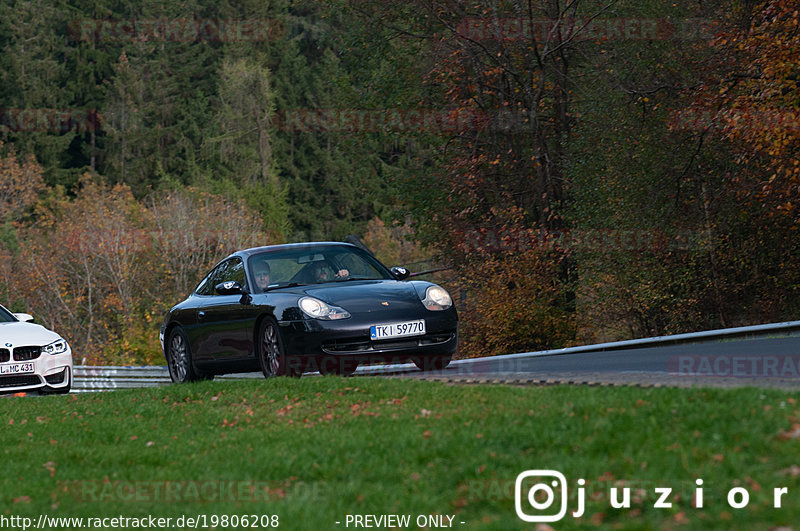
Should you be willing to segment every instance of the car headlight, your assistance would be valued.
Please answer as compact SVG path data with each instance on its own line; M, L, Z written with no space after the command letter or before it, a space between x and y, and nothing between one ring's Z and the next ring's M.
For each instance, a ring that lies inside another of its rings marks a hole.
M62 339L60 339L43 347L42 348L42 352L48 354L54 355L63 353L67 351L68 345L66 341Z
M313 318L324 320L332 320L345 319L350 317L349 312L339 307L329 305L322 301L313 297L304 297L299 300L299 306L304 313Z
M422 301L426 308L433 311L446 310L452 306L452 299L446 290L438 286L429 286L426 290L425 297Z

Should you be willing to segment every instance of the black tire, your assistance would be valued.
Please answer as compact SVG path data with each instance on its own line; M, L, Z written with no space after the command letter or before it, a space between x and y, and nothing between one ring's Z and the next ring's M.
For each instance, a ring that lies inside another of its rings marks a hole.
M299 377L302 374L299 368L289 363L283 347L278 326L272 319L266 319L261 323L258 339L258 357L260 366L265 378L269 378L281 376Z
M202 378L194 369L189 343L184 332L180 327L176 327L171 331L166 345L167 355L167 362L171 380L175 383L186 383L196 381Z
M351 376L356 370L358 366L358 361L331 357L322 358L319 369L320 374L325 375Z
M422 371L439 371L445 369L449 364L451 360L451 355L444 355L443 356L415 357L413 360L414 364Z

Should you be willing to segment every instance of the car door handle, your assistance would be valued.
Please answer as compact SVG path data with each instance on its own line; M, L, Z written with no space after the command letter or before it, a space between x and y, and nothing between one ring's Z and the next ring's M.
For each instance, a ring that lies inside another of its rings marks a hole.
M198 311L197 317L198 315L198 320L202 321L204 318L206 314L205 311Z

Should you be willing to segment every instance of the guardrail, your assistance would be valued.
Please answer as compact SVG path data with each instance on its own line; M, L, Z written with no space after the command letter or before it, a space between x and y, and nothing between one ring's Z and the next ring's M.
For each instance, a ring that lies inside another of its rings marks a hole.
M744 336L758 336L795 331L800 331L800 321L786 322L715 330L638 339L532 352L503 355L491 357L492 360L503 360L528 357L553 356L596 351L615 350L672 344L696 342ZM169 384L170 380L167 367L75 366L73 389L77 392L86 392L133 388L153 387ZM417 371L416 365L411 364L395 364L358 367L357 374L368 375L388 374ZM222 381L246 378L264 378L260 372L219 376L215 378ZM485 362L488 358L475 358L452 361L451 367L467 366L474 363Z
M501 355L489 357L473 358L453 361L448 367L459 367L484 362L490 359L498 361L522 358L563 355L611 350L617 350L684 343L688 343L722 339L735 337L760 336L776 333L787 333L796 330L800 331L800 320L787 322L721 329L715 330L621 341L531 352ZM414 364L398 364L397 365L367 366L358 368L358 374L379 374L408 372L417 370Z
M74 366L73 391L78 392L90 392L152 387L171 384L167 366ZM245 378L264 378L260 372L236 374L215 377L218 381L239 380Z

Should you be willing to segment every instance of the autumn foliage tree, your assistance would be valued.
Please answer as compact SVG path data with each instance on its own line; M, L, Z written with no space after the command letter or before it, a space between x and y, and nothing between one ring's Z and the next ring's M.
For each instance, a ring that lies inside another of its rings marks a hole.
M5 149L4 143L0 142L0 219L7 221L14 219L38 199L38 195L44 187L41 166L37 163L32 155L19 159L16 152L13 148Z
M797 64L800 52L800 0L768 0L752 4L744 4L730 14L723 29L711 43L717 53L708 71L712 75L692 94L695 100L691 111L708 132L730 141L737 154L742 175L735 177L742 199L759 202L764 205L768 216L786 215L796 223L800 222L800 207L797 200L800 193L800 162L797 155L800 150L800 69Z
M137 256L144 245L136 218L140 213L128 189L122 185L109 189L93 182L86 175L80 196L75 201L56 193L40 206L37 222L24 232L25 243L20 258L20 272L24 275L22 284L30 310L49 325L67 335L76 345L93 348L105 342L111 334L125 329L135 317L134 289L141 271Z
M726 291L738 286L731 307L743 300L749 314L761 314L761 320L783 319L796 314L800 271L794 256L800 246L800 208L797 201L800 195L800 76L797 59L800 55L800 3L796 0L767 0L740 4L721 16L710 47L715 52L703 63L704 73L699 83L685 92L688 104L673 120L673 129L679 129L689 124L696 130L701 141L716 142L731 152L734 164L723 174L726 183L719 192L702 190L707 207L713 209L723 192L736 204L735 214L729 215L727 224L737 226L737 230L727 230L716 220L707 224L711 245L717 245L720 263L727 264L729 284Z
M427 38L431 61L423 77L431 95L424 104L435 106L456 125L439 131L446 140L433 164L411 177L408 187L418 216L419 238L441 252L442 261L456 266L460 284L467 290L468 311L464 313L465 327L482 339L471 343L473 352L500 353L505 349L566 344L574 338L573 320L565 317L575 308L570 284L574 267L568 253L542 248L493 245L469 236L482 231L515 235L530 229L553 232L565 229L563 206L568 197L564 172L570 140L575 121L571 103L580 66L585 61L578 51L584 44L579 36L585 29L583 22L602 13L607 3L539 1L514 3L488 0L470 3L440 0L432 2L411 1L398 6L387 2L358 3L357 9L382 21L387 33ZM531 336L531 329L548 330L546 334ZM557 315L562 325L552 326Z
M43 199L37 207L36 221L21 232L24 244L16 262L14 283L28 310L46 325L57 330L71 341L77 361L84 363L151 363L159 361L158 326L167 309L187 295L199 279L215 262L236 249L267 243L266 237L261 231L262 219L243 205L231 203L217 196L190 190L154 196L146 203L136 201L127 185L105 185L85 174L76 198L70 198L56 191Z
M43 171L32 155L20 160L14 148L6 148L0 141L0 295L7 304L14 304L20 301L19 295L16 291L13 266L14 256L19 252L18 231L22 214L38 199L38 195L44 187Z
M446 139L435 157L422 158L422 169L408 183L421 240L440 251L443 261L454 264L469 292L463 327L467 338L483 338L469 350L487 352L682 332L791 318L797 306L798 269L790 255L798 246L793 197L797 196L796 119L797 2L777 1L737 4L583 2L534 1L518 2L483 1L468 3L443 0L396 5L389 2L352 3L386 27L386 36L426 39L429 49L423 103L475 119L441 135ZM519 245L520 233L569 234L573 243L596 231L612 236L601 247ZM503 327L497 320L519 315L549 330L543 343L524 326ZM558 315L563 327L548 327L546 315ZM622 234L633 234L634 245L619 244ZM650 23L653 32L640 31Z
M170 284L168 291L174 296L187 295L199 280L202 274L215 262L234 250L266 244L275 239L275 235L265 235L259 222L260 216L240 203L225 200L218 196L192 189L151 196L146 203L150 219L149 234L153 258L162 277L158 282L152 285L153 295L164 289L164 283Z

